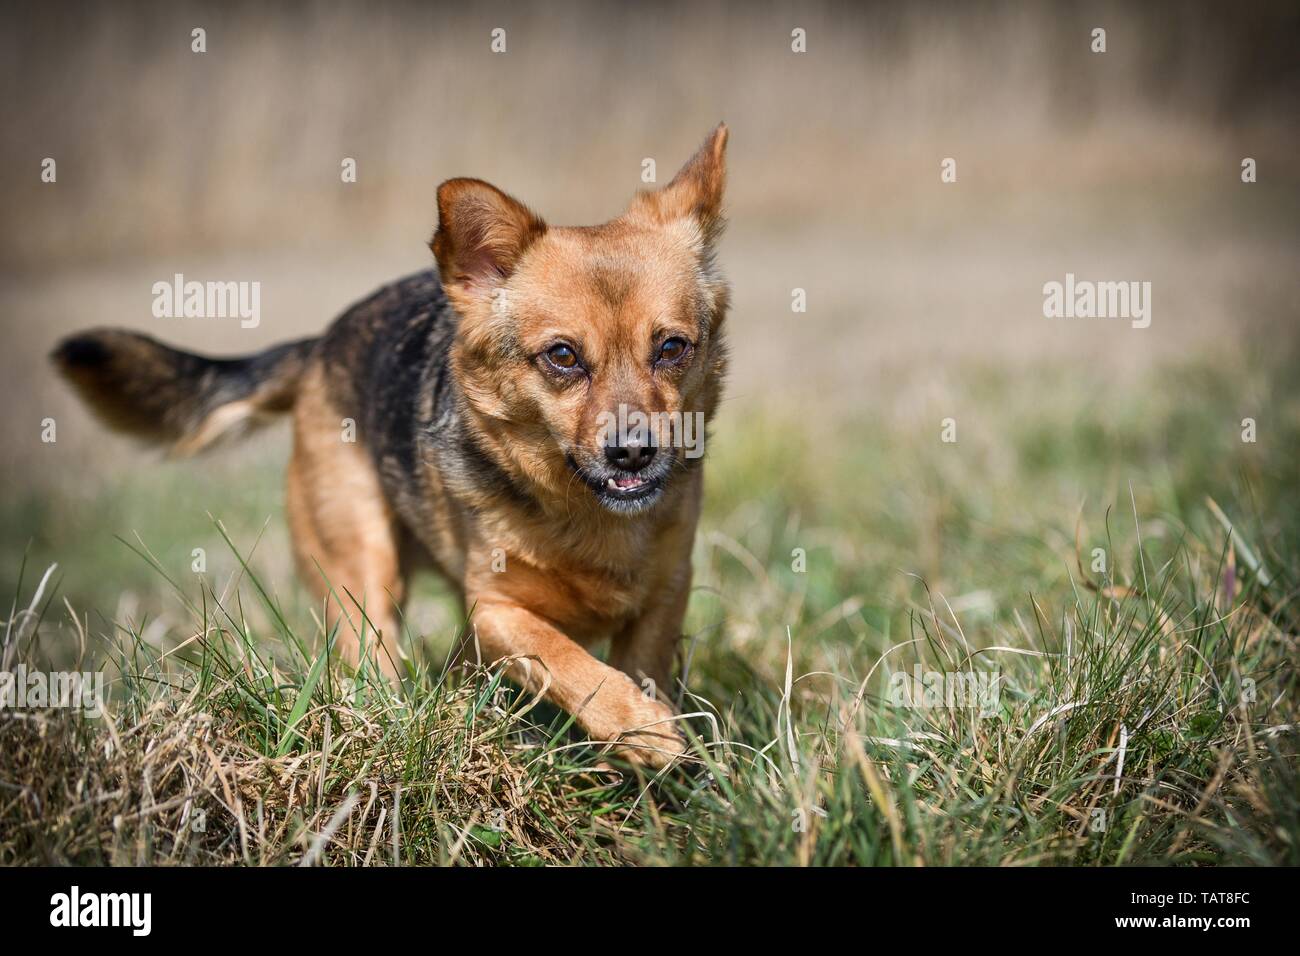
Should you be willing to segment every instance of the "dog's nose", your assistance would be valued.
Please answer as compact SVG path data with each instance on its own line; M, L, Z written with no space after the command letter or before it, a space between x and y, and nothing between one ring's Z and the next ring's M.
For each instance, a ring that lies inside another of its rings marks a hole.
M645 467L655 457L656 447L651 444L646 444L639 440L629 439L623 446L605 446L605 453L607 460L615 467L625 471L635 472Z

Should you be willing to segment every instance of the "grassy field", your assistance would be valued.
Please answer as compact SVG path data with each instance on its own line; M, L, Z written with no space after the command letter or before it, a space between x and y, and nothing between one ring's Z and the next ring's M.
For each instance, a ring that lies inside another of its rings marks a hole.
M787 407L730 404L712 443L680 700L694 738L693 758L651 779L618 764L570 729L567 715L519 695L491 669L446 668L446 655L464 623L440 584L422 581L408 619L414 662L400 690L325 661L318 610L304 603L277 554L283 435L195 463L147 464L130 486L50 507L13 499L7 526L28 528L31 545L4 638L8 663L107 670L113 703L101 720L53 712L0 722L0 863L648 864L1157 864L1300 862L1300 793L1295 743L1300 522L1300 397L1290 356L1277 354L1242 368L1224 362L1170 365L1122 389L1099 391L1089 370L1063 365L1015 375L974 365L948 385L957 441L941 441L941 418L884 424L866 415L817 418ZM948 706L896 688L929 673L971 675L996 692L977 706ZM1257 442L1242 441L1242 417L1258 419ZM208 553L207 574L190 570L194 546ZM64 561L36 595L46 566Z
M2 14L0 67L13 114L0 129L4 204L20 227L0 235L0 668L103 670L111 700L105 717L0 708L0 863L392 864L1175 864L1300 862L1296 671L1300 572L1300 184L1294 3L753 3L668 3L642 9L576 0L529 3L207 4L15 6ZM653 159L662 184L721 119L729 124L727 217L718 261L733 285L731 378L710 446L679 700L695 739L692 758L653 779L617 769L554 708L521 697L490 670L446 666L467 621L442 583L418 578L406 615L412 671L398 689L326 662L327 637L290 564L282 492L289 437L283 424L194 461L171 462L98 428L45 360L59 338L94 325L123 326L208 355L243 355L311 334L380 284L428 266L436 184L455 175L480 176L522 198L552 223L598 223L620 212ZM1065 277L1151 283L1153 323L1044 318L1042 288ZM260 324L156 318L150 289L175 277L260 283ZM508 54L489 49L496 28L509 32ZM1098 24L1109 32L1104 55L1090 46Z

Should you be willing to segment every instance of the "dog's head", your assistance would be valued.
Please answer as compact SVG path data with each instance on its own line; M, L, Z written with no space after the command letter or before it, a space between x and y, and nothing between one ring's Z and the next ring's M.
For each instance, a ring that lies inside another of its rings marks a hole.
M622 217L595 227L549 227L525 206L482 180L452 179L438 190L439 225L431 243L445 290L461 317L451 362L479 438L500 463L537 492L570 500L576 495L590 496L612 512L632 514L652 508L678 473L703 454L704 426L717 404L726 359L721 330L729 293L714 264L714 245L721 231L727 128L721 124L666 187L638 194Z

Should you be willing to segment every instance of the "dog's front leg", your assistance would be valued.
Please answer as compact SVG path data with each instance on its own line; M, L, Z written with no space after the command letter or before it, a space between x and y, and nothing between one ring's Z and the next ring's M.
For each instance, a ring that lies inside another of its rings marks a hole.
M675 690L672 679L676 654L682 635L682 625L689 596L691 569L688 558L656 592L656 600L635 620L613 637L608 663L636 681L644 693L665 700L673 699Z
M513 657L507 672L509 677L533 693L544 693L549 700L575 716L576 722L595 740L615 742L620 752L632 761L661 767L682 751L685 743L673 723L673 710L644 692L624 673L599 661L549 622L519 605L481 600L474 604L473 627L485 663Z

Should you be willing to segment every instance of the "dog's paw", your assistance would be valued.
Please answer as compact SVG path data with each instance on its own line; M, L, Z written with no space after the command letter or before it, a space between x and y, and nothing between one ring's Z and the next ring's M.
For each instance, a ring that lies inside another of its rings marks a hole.
M676 713L671 707L657 700L643 698L638 694L634 705L630 706L618 733L611 737L615 742L615 753L628 762L656 769L666 766L687 751L685 737L679 728Z

